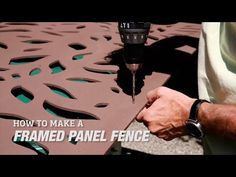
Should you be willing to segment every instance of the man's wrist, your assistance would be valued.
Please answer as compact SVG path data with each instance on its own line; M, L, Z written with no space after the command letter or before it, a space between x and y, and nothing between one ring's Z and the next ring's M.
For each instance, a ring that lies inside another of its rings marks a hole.
M197 138L198 138L202 139L205 134L204 128L199 120L200 114L199 116L199 111L202 104L208 102L207 100L199 99L198 99L194 101L191 107L188 120L187 121L186 126L190 134L191 135Z
M209 116L209 112L210 108L208 108L212 105L210 104L212 103L204 102L200 105L200 107L198 111L198 116L197 118L199 122L200 122L203 127L206 127L208 118Z

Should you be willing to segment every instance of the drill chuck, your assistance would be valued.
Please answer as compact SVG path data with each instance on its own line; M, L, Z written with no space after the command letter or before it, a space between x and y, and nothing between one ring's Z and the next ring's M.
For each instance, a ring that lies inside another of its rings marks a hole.
M148 22L119 22L118 24L120 36L121 37L121 41L125 44L143 44L146 42L147 38L150 28L150 23Z
M139 70L142 66L141 62L140 64L135 63L129 64L127 63L125 64L127 68L132 72L130 73L136 73L138 69Z

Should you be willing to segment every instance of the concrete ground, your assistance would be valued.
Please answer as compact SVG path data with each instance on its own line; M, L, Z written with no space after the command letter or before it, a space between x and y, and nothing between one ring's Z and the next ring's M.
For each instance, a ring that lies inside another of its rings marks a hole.
M141 152L149 154L158 155L203 155L203 150L201 144L197 139L187 136L182 137L180 138L176 138L170 141L166 141L156 137L157 136L151 135L150 134L149 142L122 142L122 148L133 150L136 152ZM135 121L130 124L127 130L147 130L145 126L141 123Z

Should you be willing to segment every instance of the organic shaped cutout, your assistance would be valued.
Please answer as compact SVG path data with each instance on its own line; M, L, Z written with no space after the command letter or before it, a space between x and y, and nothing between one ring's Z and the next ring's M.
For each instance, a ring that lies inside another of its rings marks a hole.
M41 71L41 69L39 68L34 68L36 69L31 70L29 74L31 76L38 75Z
M34 97L31 93L24 88L20 86L13 88L11 91L12 94L20 101L24 103L28 103L32 101Z
M4 81L5 79L4 78L0 76L0 81Z
M78 29L82 29L86 27L85 25L81 25L76 27Z
M6 44L0 42L0 48L7 49L8 48Z
M31 48L29 49L25 49L24 52L29 52L34 51L41 50L41 48Z
M50 91L52 91L58 95L59 95L66 98L75 99L75 97L71 95L68 91L64 91L66 90L60 88L57 86L49 84L44 84L52 90Z
M16 74L12 74L12 77L16 79L20 78L21 76L19 74L15 73Z
M72 60L73 59L74 60L82 60L85 55L91 55L93 53L90 52L88 53L80 54L73 56Z
M22 29L13 29L9 30L0 30L0 32L30 32L30 30Z
M111 87L111 90L116 93L119 93L121 91L119 89L115 87Z
M79 54L79 55L72 56L74 57L71 59L76 60L82 60L84 56L83 54Z
M66 79L68 80L81 83L91 83L100 82L100 81L92 79L86 78L70 78Z
M70 111L57 107L46 101L44 101L43 106L46 111L51 114L56 116L65 118L70 119L85 119L98 120L100 119L96 116L90 113L83 111Z
M104 25L100 25L100 27L101 27L107 31L110 29L109 27Z
M78 43L72 43L74 44L69 44L68 46L76 50L81 50L86 49L86 46L83 45Z
M103 70L86 67L82 67L87 71L101 74L116 74L117 72L118 71L110 70Z
M16 144L23 146L30 149L34 151L39 155L47 155L49 154L49 150L45 147L44 146L37 142L31 141L20 141L20 138L17 139L19 140L13 141L14 137L13 135L12 141Z
M111 65L109 62L105 61L97 61L99 62L95 62L94 64L101 65Z
M27 22L11 22L9 23L5 23L8 25L25 25L36 26L39 24Z
M63 35L56 33L48 31L42 31L42 32L52 35L59 36L63 36Z
M74 137L70 139L72 140L68 142L73 143L71 144L75 145L79 142L74 140L77 138ZM69 137L68 135L67 139Z
M10 60L9 64L11 65L15 65L26 64L34 62L43 58L47 56L48 55L39 55L35 56L27 56L14 58Z
M94 106L98 108L103 108L108 106L110 104L106 103L99 103Z
M109 35L104 35L104 38L108 41L109 41L113 38Z
M0 113L0 118L6 119L9 120L26 120L26 119L20 116L16 115L9 115L8 113L8 115Z
M21 42L23 42L33 44L42 44L51 42L52 41L44 40L28 40L24 41Z
M51 73L53 74L61 72L65 70L65 67L61 65L59 61L58 61L56 62L55 62L49 65L50 69L51 67L52 72Z
M91 36L90 39L95 40L93 41L97 41L100 40L96 37Z
M6 71L10 69L7 68L0 68L0 71Z

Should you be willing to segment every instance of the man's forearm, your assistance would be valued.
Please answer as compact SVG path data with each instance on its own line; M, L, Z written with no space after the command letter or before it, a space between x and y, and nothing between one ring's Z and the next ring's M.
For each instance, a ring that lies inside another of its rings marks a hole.
M198 118L201 123L205 129L207 134L217 134L217 135L229 138L234 139L236 140L236 105L227 105L217 104L203 103L200 108L199 111Z

